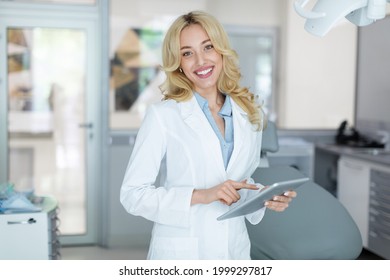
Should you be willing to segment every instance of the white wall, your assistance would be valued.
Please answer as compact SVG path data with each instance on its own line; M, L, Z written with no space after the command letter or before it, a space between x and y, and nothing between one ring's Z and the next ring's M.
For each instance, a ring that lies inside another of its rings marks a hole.
M339 123L346 118L352 124L354 115L355 75L357 48L357 27L346 21L333 29L323 38L315 37L304 30L304 19L297 15L293 7L294 0L264 0L260 1L252 0L243 1L229 0L217 0L207 5L208 11L212 13L224 23L229 25L278 27L280 31L279 68L279 80L276 87L277 91L276 101L278 114L277 121L279 128L309 129L314 128L336 128Z
M159 15L170 15L175 17L184 13L194 10L204 10L210 12L222 22L226 24L249 25L261 25L272 26L279 25L279 17L281 9L281 3L285 0L246 0L242 1L232 0L169 0L111 0L111 14L118 16L122 16L129 19L133 19L138 21L142 20L147 21Z
M312 35L304 30L304 24L305 20L296 14L293 8L294 0L285 0L285 21L282 25L281 54L280 89L278 94L279 128L318 128L318 124L323 124L322 128L334 128L337 124L346 118L351 124L353 117L357 47L357 27L346 21L331 30L325 37L319 38Z
M239 1L235 0L214 0L208 2L206 9L220 20L222 23L231 25L252 26L279 26L281 22L281 17L280 17L284 0L243 0Z

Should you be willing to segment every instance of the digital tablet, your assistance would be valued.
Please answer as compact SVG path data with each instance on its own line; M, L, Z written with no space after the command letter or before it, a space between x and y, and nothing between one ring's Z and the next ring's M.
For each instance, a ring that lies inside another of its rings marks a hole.
M275 195L281 195L290 190L294 190L303 184L309 181L309 178L301 178L292 180L277 182L260 190L258 194L239 205L230 209L230 210L217 218L218 222L219 221L227 219L252 213L258 210L263 207L265 202L272 199Z

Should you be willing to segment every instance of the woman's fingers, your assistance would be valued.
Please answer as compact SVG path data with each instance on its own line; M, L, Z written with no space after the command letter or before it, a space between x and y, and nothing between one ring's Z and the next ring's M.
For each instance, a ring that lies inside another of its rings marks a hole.
M298 194L294 191L288 191L284 193L284 197L285 196L292 198L295 198L297 195Z
M217 189L217 196L219 200L223 203L227 205L231 205L231 204L236 202L240 199L240 195L237 190L244 189L249 189L256 190L258 189L256 185L251 184L247 184L245 181L241 182L237 182L232 180L228 180L223 183Z
M210 195L211 200L207 199L211 202L217 200L227 205L230 205L236 202L240 199L240 195L238 191L241 189L243 189L258 190L259 188L254 184L250 184L246 183L246 180L239 182L231 180L228 180L212 188L207 191L211 196Z
M292 198L291 197L282 195L283 196L274 196L272 200L275 201L284 203L288 203L292 201Z
M224 201L225 204L230 205L240 199L240 196L233 186L227 185L223 185L218 189L217 193L218 199Z
M250 184L246 182L246 180L239 182L234 182L234 187L236 190L243 189L243 188L246 189L258 190L259 188L255 185L257 184Z
M289 204L292 200L294 198L298 195L297 194L295 191L289 191L284 194L285 195L278 196L274 196L273 199L266 202L265 205L267 208L275 211L280 212L284 211L289 205Z
M282 202L274 201L270 201L272 200L265 202L265 206L269 209L273 210L274 211L281 212L285 210L289 205L290 204Z

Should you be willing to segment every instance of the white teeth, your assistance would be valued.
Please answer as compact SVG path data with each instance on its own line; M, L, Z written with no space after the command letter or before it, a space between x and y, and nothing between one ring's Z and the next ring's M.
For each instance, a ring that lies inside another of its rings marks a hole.
M204 75L208 73L213 69L211 68L204 70L196 73L199 75Z

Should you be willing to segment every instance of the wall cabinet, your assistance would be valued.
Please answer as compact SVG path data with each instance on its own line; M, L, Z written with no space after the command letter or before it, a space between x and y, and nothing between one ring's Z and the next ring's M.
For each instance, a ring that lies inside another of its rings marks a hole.
M390 167L379 165L366 161L342 156L338 163L338 198L349 212L355 221L361 233L364 247L385 258L390 260Z
M57 210L56 203L49 198L43 199L43 212L27 213L0 214L0 259L5 260L35 260L56 259L60 259L60 245L58 240L57 227Z
M390 260L390 171L387 172L373 169L370 174L370 203L369 226L369 235L368 244L369 248Z
M369 197L369 175L370 169L368 165L361 161L342 157L338 162L338 180L337 196L340 201L348 211L354 220L358 227L362 236L364 248L368 246Z

